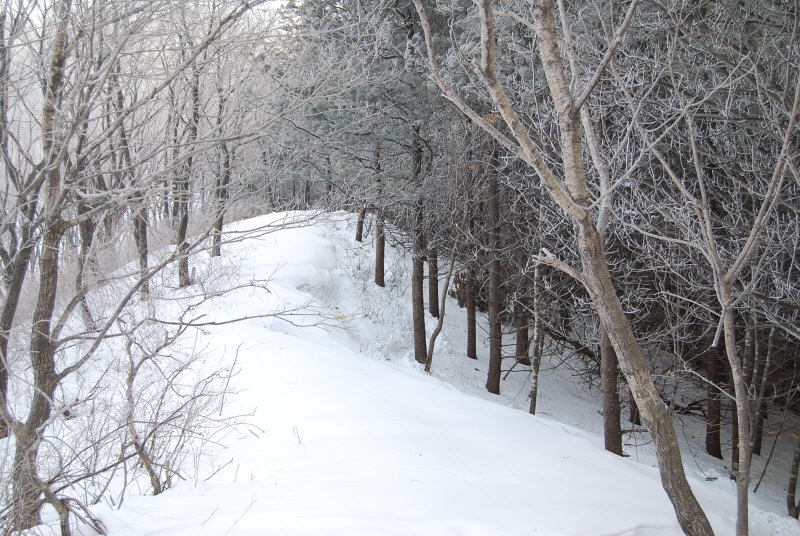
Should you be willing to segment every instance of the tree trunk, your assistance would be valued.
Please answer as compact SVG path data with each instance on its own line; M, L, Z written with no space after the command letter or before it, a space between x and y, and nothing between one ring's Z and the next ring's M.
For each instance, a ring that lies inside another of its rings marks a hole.
M521 297L514 302L514 313L516 334L515 347L515 354L517 362L526 366L530 366L531 362L528 354L530 345L529 328L528 315Z
M365 207L360 210L358 217L356 228L355 241L363 243L363 235L364 225L366 214L366 209Z
M438 277L439 273L438 264L438 250L434 247L429 247L427 252L428 266L428 283L429 305L429 313L435 318L439 318L439 281Z
M376 218L376 235L375 258L375 282L377 286L384 287L385 285L385 244L384 223L382 213L379 211Z
M535 326L534 332L533 347L534 347L533 354L531 377L530 404L529 410L530 414L535 415L537 406L539 382L540 368L542 360L544 339L545 332L540 325L538 331Z
M499 166L496 149L492 155L489 174L488 208L489 248L490 259L488 268L489 274L488 303L489 337L490 349L488 373L486 387L489 392L495 394L500 394L500 387L502 360L502 328L500 320L501 302L500 286L501 282L501 269L499 257L500 243L499 221L500 217L498 173L497 165Z
M146 278L149 263L148 259L149 255L148 239L147 234L147 210L146 206L142 205L136 211L133 216L133 233L137 254L139 269L139 276L143 282L140 288L140 293L143 299L149 295L149 284Z
M732 460L731 465L731 479L735 479L736 475L739 470L739 429L737 424L738 420L738 413L735 400L730 400L729 406L731 417L731 444L732 452L731 456Z
M619 456L623 456L621 421L621 409L619 397L618 382L619 371L616 354L604 328L600 328L600 334L601 384L602 382L605 449Z
M89 263L89 256L95 232L95 225L91 218L87 218L78 225L80 241L77 272L75 280L75 287L78 294L84 293L80 300L80 310L85 324L90 330L94 325L94 320L85 294L87 290L85 285L84 276ZM78 213L81 214L88 212L89 208L82 203L78 202Z
M183 288L192 285L189 269L189 256L187 237L189 217L190 191L190 179L192 172L194 157L193 153L190 153L183 168L181 176L176 179L176 184L178 227L176 239L177 249L179 287ZM192 108L187 145L192 147L198 136L200 108L200 99L199 90L200 78L199 71L195 68L192 78L190 91Z
M633 397L632 392L629 401L629 422L634 425L638 426L642 425L640 412L634 396Z
M467 331L466 352L467 357L473 359L477 359L477 353L476 349L477 335L476 306L475 301L476 284L472 267L467 270L465 286L466 294Z
M48 228L43 239L39 263L39 290L32 320L30 356L34 379L34 389L27 420L15 430L16 447L12 477L13 486L12 499L12 515L18 531L40 524L40 495L42 491L37 470L37 456L41 438L41 427L50 417L52 410L52 402L57 382L53 345L50 337L58 277L58 263L60 242L62 233L60 221L50 219Z
M30 361L33 377L32 395L27 420L23 423L14 423L15 447L14 466L12 470L12 496L11 513L15 531L28 529L40 523L40 495L43 490L37 471L37 455L41 440L42 427L51 415L53 397L57 383L54 354L55 350L51 336L51 324L55 303L59 265L59 248L64 229L59 215L60 209L62 180L59 164L63 153L60 140L56 136L56 108L63 85L63 71L68 53L66 45L70 18L71 2L66 0L57 5L60 18L58 31L54 39L52 57L42 113L42 150L46 187L42 213L49 215L45 220L38 262L38 279L39 285L37 299L31 320Z
M423 240L421 231L417 231L414 236L413 240L412 283L412 302L414 353L415 360L419 363L425 364L427 357L427 346L425 326L425 313L423 287L424 277L424 262L422 257L423 253Z
M217 207L216 212L217 214L212 233L212 246L211 257L217 257L221 255L221 241L224 218L225 211L229 196L229 186L231 174L231 156L227 144L223 143L220 148L223 156L222 167L222 172L217 184Z
M376 233L375 256L375 282L377 286L385 287L385 244L384 221L383 213L379 207L376 211ZM374 169L376 174L377 196L379 200L383 197L380 158L380 147L376 143ZM328 166L330 170L330 158L328 155Z
M720 385L722 380L721 375L719 357L716 349L713 348L706 351L703 356L707 375L709 382L707 389L707 401L706 450L710 455L723 460L721 448L721 396Z
M795 450L789 474L789 481L786 495L788 515L798 520L800 510L800 503L796 502L796 491L798 476L798 472L800 469L800 441Z
M420 192L417 203L414 226L414 232L412 250L413 255L412 268L412 315L414 347L414 356L417 363L425 364L427 359L427 342L425 326L425 312L423 286L424 280L424 233L422 229L423 221L423 201ZM421 187L422 146L419 139L419 127L413 126L411 135L412 157L412 183Z
M540 289L541 267L540 263L537 263L534 268L533 281L533 316L534 320L533 337L533 356L531 376L530 402L529 413L535 416L537 404L539 381L539 373L542 355L544 336L544 332L541 319L541 298L539 293Z
M7 404L8 372L6 366L8 362L8 345L10 332L17 310L22 291L23 284L29 269L34 243L31 239L35 202L28 202L23 204L21 211L23 221L19 241L21 245L8 268L10 272L2 274L7 282L6 296L0 314L0 404ZM8 437L8 424L0 415L0 438ZM32 193L31 198L35 198L38 193L38 189ZM2 410L1 415L6 412Z

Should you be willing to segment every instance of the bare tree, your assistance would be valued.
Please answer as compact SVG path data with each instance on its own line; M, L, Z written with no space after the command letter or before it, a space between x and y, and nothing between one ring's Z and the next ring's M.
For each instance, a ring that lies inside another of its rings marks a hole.
M672 503L681 526L688 535L711 535L712 531L708 520L693 494L686 479L677 440L670 416L653 382L639 346L614 290L614 284L607 265L600 230L605 215L603 211L597 220L591 209L593 203L587 182L583 156L584 141L581 124L582 110L608 62L613 56L635 12L637 1L631 3L625 21L620 25L595 78L591 78L580 88L569 82L561 50L562 40L556 31L556 15L553 2L545 0L534 2L532 18L529 25L539 38L538 52L550 95L555 103L559 125L559 148L563 169L559 175L544 158L537 144L526 129L525 124L504 90L496 69L496 32L494 6L491 0L477 2L480 25L481 60L475 66L491 100L501 113L508 134L504 133L469 107L447 83L440 73L425 10L420 0L414 3L422 20L428 51L427 57L432 76L447 97L478 125L497 139L504 147L533 168L547 191L573 221L577 246L583 266L579 271L548 255L541 261L565 271L581 282L588 292L619 359L620 365L654 440L663 484ZM602 195L609 195L611 184L603 184Z

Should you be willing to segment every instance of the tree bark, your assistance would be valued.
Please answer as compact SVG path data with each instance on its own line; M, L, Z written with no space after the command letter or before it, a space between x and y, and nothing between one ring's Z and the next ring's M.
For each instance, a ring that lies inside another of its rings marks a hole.
M63 157L62 142L57 138L56 121L58 98L63 89L64 68L68 54L66 47L71 1L65 0L57 6L60 18L58 31L55 37L42 114L42 133L43 171L46 184L44 192L43 211L46 215L38 263L39 290L31 321L30 350L30 361L33 374L33 392L27 418L24 423L13 423L16 444L12 474L12 518L15 530L24 530L40 524L40 504L39 497L43 489L37 470L38 449L41 442L41 428L51 415L53 397L57 383L54 353L55 349L51 337L51 322L54 310L58 277L60 244L64 229L60 216L61 184L60 164Z
M376 235L375 258L375 282L377 286L384 287L385 285L385 243L384 222L382 214L380 210L376 216Z
M385 287L385 244L384 221L382 209L376 208L376 233L375 256L375 282L377 286ZM375 162L374 167L376 175L377 193L377 198L380 200L383 194L380 158L380 147L376 144L375 155ZM328 157L328 165L330 168L330 157Z
M501 269L499 257L500 243L500 235L499 224L500 218L498 172L498 160L496 149L492 155L489 174L488 206L489 250L488 280L489 278L488 297L489 342L490 345L489 363L486 387L489 392L495 394L500 394L500 386L502 362L502 328L500 319L501 303L500 287L501 283Z
M140 294L145 299L149 294L149 284L145 277L148 270L149 258L149 250L147 232L147 218L148 218L146 205L142 204L135 212L133 216L133 233L135 245L136 246L140 277L143 282L140 288Z
M194 156L191 152L183 168L181 176L176 179L178 227L176 238L178 261L178 269L179 287L183 288L192 285L189 269L189 256L187 237L189 217L190 191L190 179L193 167ZM190 90L191 96L191 115L189 124L188 143L191 147L197 139L199 126L200 104L199 86L200 82L200 74L196 66L192 77Z
M477 359L476 343L477 341L476 301L475 297L476 287L475 278L473 274L473 269L469 268L467 272L465 285L467 322L467 329L466 354L468 358Z
M514 313L516 334L515 347L515 354L517 362L523 365L530 366L531 362L528 354L530 345L529 328L529 324L527 312L521 297L514 302Z
M621 410L618 386L618 380L619 374L617 356L604 328L600 328L600 335L601 383L602 382L605 449L619 456L623 456L621 420Z
M429 311L434 318L439 318L439 281L438 277L439 273L438 262L438 250L434 247L429 247L427 252L428 266L428 281Z
M217 184L216 195L217 199L216 218L212 232L212 244L211 257L217 257L221 255L221 241L224 218L225 211L229 196L229 187L231 175L231 156L230 151L226 143L222 143L220 147L222 154L222 172Z
M800 469L800 441L795 449L789 473L789 480L786 499L788 515L796 519L798 519L800 511L800 504L796 500L796 491L798 476L798 472Z
M366 209L365 207L360 210L357 221L356 228L355 241L363 243L363 235L364 225L366 214Z
M414 358L418 363L425 364L427 359L427 342L425 326L425 309L423 288L424 280L424 233L422 228L423 222L423 206L421 192L418 199L416 208L412 249L413 258L412 265L412 314L414 349ZM413 126L411 143L412 149L412 180L415 185L421 186L422 147L419 138L419 127Z
M722 378L718 353L714 347L705 352L703 358L705 362L706 373L709 381L707 388L707 402L706 447L707 453L719 459L723 459L721 448L721 395L720 386Z

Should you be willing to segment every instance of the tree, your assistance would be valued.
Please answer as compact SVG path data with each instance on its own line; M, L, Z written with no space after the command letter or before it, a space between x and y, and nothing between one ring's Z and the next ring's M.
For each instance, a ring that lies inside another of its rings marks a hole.
M559 127L559 151L563 167L562 181L547 161L525 127L524 122L504 90L496 68L496 32L494 6L490 0L483 0L477 4L480 22L480 45L481 57L477 70L491 100L498 109L507 130L507 135L474 111L454 92L441 75L436 59L432 35L422 3L416 0L415 4L424 28L429 66L433 77L446 96L478 125L493 136L508 150L533 168L548 193L570 217L574 225L574 236L582 263L580 271L549 256L541 260L565 271L581 282L588 292L619 359L620 364L655 443L663 483L683 530L689 534L713 534L710 525L686 481L677 440L670 417L651 378L639 346L614 290L614 285L607 265L599 227L607 216L603 209L597 218L589 208L593 205L590 195L584 165L581 117L587 117L582 110L597 82L591 78L578 90L569 83L561 53L559 37L556 30L556 14L552 2L545 0L534 2L530 25L540 41L538 52L547 82L548 89L556 108ZM608 49L605 64L612 58L634 14L637 4L634 0ZM611 184L603 184L601 195L609 195ZM602 62L597 70L598 78L605 66Z
M4 6L3 20L12 20L12 33L4 36L3 45L19 39L13 54L3 54L5 94L14 96L3 104L4 211L0 235L3 252L3 278L8 298L3 309L1 415L5 430L14 435L14 462L9 475L13 489L7 518L15 531L38 525L43 497L59 514L63 534L68 534L71 507L56 484L64 474L44 474L39 455L52 422L66 418L70 403L61 399L67 379L86 367L102 344L118 335L114 326L150 277L202 247L205 235L184 240L186 246L148 268L143 199L158 196L165 168L159 166L165 145L148 138L160 117L165 89L232 25L252 9L254 4L233 4L206 28L207 34L174 65L148 54L164 36L162 23L176 13L170 3L130 2L95 4L64 0ZM119 259L105 275L94 268L121 228L128 226L130 213L135 214L139 259L137 275L120 273ZM31 318L18 318L17 307L27 276L36 295ZM93 290L126 281L117 304L94 302ZM8 342L14 336L27 351L27 359L10 354ZM74 286L63 284L71 268L78 274ZM41 64L44 77L26 68L32 62ZM25 404L12 400L27 396ZM20 334L28 324L29 335Z

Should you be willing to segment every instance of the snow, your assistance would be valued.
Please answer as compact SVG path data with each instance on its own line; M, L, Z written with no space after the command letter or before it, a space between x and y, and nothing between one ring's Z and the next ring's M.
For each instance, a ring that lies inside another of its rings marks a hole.
M253 230L290 215L270 215L227 226L226 233L240 238L223 249L223 257L197 270L202 273L222 269L228 284L269 279L265 287L243 287L210 299L198 308L208 325L186 334L203 353L206 367L235 367L223 411L240 423L220 429L195 457L188 458L183 480L158 496L147 496L146 480L120 504L108 501L92 508L112 536L333 535L507 536L522 535L672 536L682 534L658 476L650 445L626 448L631 457L619 458L604 451L597 430L599 404L596 392L585 392L561 370L543 368L539 416L527 415L527 371L514 372L502 383L503 396L485 393L486 351L477 362L463 357L463 313L454 302L448 303L445 330L437 342L432 375L426 375L411 357L407 262L400 252L389 250L386 289L371 284L371 246L353 242L352 219L344 214L264 235ZM725 471L698 457L686 466L694 489L718 535L734 534L735 500L728 476L707 483L702 475ZM751 507L753 536L800 534L798 522L761 505ZM247 316L245 320L228 325L224 321ZM283 319L270 313L289 309Z

